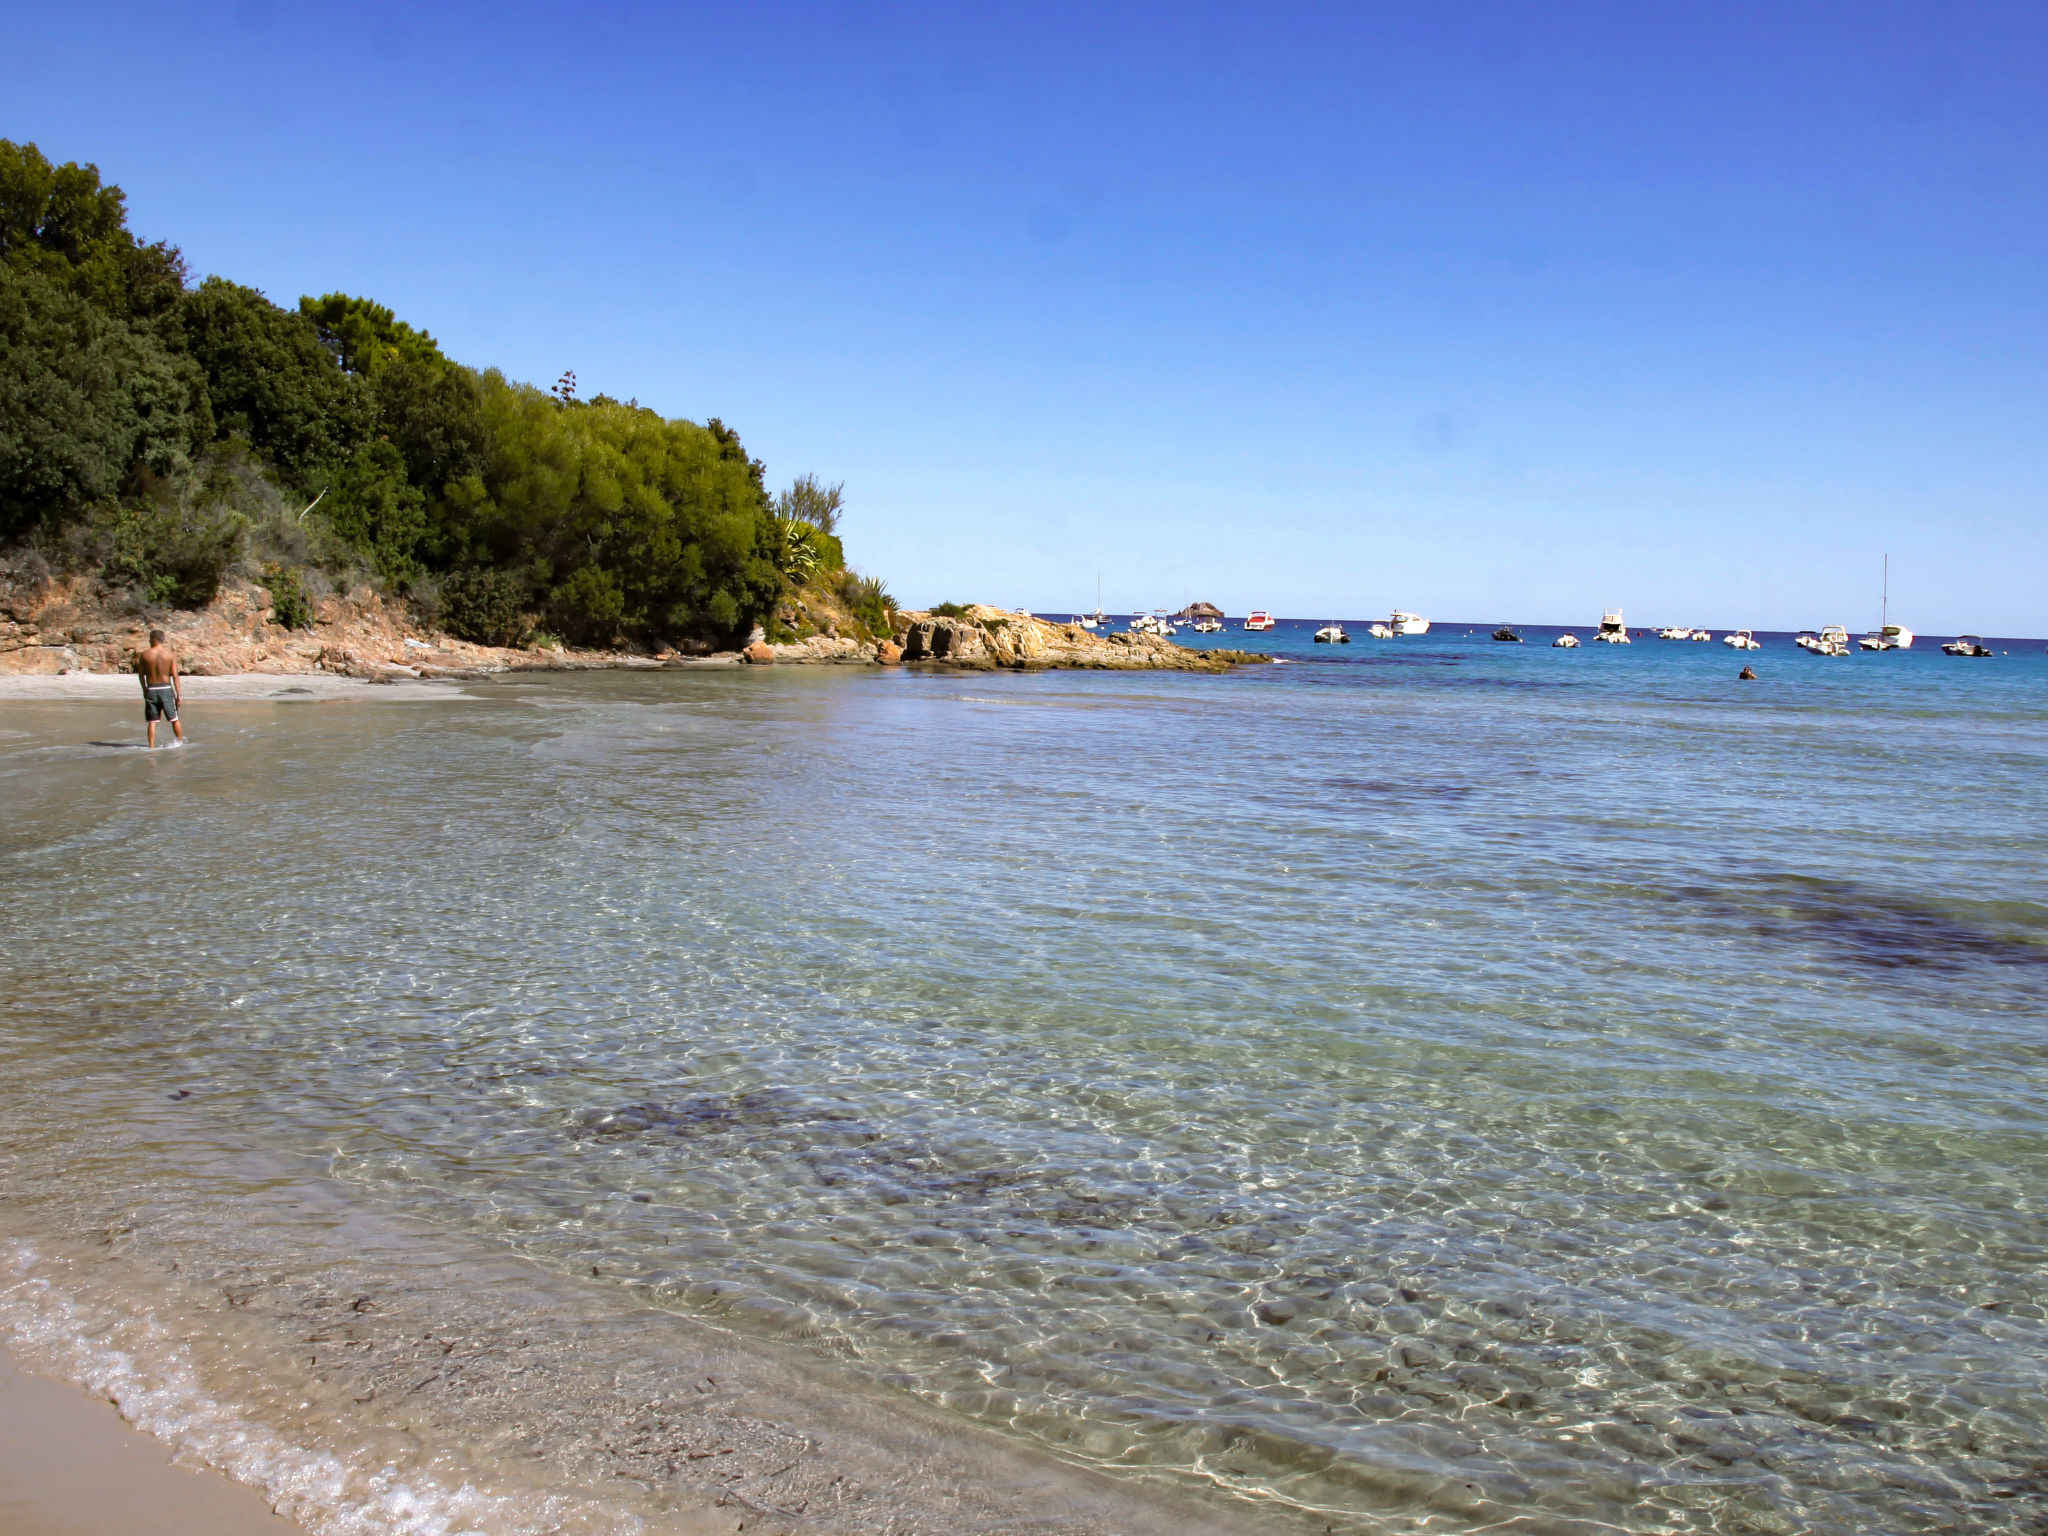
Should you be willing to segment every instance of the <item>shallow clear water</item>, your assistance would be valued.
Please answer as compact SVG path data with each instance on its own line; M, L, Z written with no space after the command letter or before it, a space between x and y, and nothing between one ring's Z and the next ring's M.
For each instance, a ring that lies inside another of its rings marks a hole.
M11 897L0 1070L14 1126L99 1112L62 1085L87 1078L185 1090L252 1146L315 1157L360 1198L847 1363L859 1374L1069 1455L1347 1529L1468 1528L1525 1516L1533 1529L1772 1531L2036 1529L2048 1494L2048 1071L2048 658L1852 657L1645 642L1625 650L1490 646L1481 634L1350 647L1224 678L798 671L565 677L494 685L467 705L195 707L192 750L149 757L88 747L115 727L85 706L17 706L0 741L0 865Z

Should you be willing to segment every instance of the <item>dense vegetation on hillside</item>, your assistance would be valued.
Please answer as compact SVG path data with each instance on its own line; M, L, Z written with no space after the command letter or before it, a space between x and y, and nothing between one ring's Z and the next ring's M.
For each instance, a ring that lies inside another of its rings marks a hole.
M807 476L770 497L761 464L717 418L701 425L601 395L581 402L568 379L549 392L450 361L431 337L372 301L333 292L283 309L255 290L214 276L194 285L175 246L142 243L127 228L124 194L89 165L54 165L34 147L0 140L0 542L30 545L61 563L90 567L155 604L199 606L240 566L293 592L368 576L460 635L513 644L541 627L582 644L626 639L733 643L757 623L778 630L778 604L799 586L825 587L869 629L886 626L887 592L847 571L836 531L840 492Z

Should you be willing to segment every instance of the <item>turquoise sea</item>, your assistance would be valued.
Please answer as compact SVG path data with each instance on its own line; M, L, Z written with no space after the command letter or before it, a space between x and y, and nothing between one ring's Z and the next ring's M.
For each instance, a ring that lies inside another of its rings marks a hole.
M1213 638L1289 658L1228 676L785 669L511 677L447 705L223 704L189 710L194 747L153 756L92 745L135 735L131 709L22 703L1 723L0 1196L26 1227L0 1280L0 1320L50 1354L119 1312L114 1280L51 1256L105 1228L168 1275L239 1266L282 1294L364 1260L357 1232L401 1220L477 1254L521 1254L557 1283L723 1327L872 1391L1234 1523L1317 1531L1935 1532L2048 1530L2048 655L2033 641L1981 661L1915 651L1835 660L1660 641L1561 652L1446 626L1419 640L1313 647L1302 632ZM461 1262L418 1271L412 1305L475 1317L492 1305ZM620 1425L566 1398L595 1388L539 1373L528 1405L600 1441ZM328 1191L317 1240L277 1178L222 1172L275 1165ZM432 1388L419 1413L456 1437L472 1407ZM244 1359L236 1413L262 1421L269 1399ZM354 1434L342 1402L302 1434ZM519 1321L545 1354L553 1316L533 1307Z

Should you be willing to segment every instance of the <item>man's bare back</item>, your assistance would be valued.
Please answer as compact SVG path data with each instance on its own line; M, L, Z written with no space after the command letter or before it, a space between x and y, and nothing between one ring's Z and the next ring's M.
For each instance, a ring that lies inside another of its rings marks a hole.
M137 656L136 669L143 687L148 746L155 747L156 725L159 719L168 719L177 741L182 744L184 736L179 715L182 698L181 681L175 654L166 646L164 631L153 628L149 635L150 644Z

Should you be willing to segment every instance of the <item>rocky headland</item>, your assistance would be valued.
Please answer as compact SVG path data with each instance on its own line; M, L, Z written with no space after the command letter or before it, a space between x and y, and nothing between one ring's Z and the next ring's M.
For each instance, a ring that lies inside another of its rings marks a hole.
M269 591L258 583L233 579L201 610L152 610L110 593L86 577L23 579L0 571L0 676L127 672L152 626L163 628L186 673L193 676L324 673L373 681L476 676L508 671L779 664L908 665L974 670L1062 668L1218 672L1270 658L1240 651L1193 651L1156 635L1105 635L981 604L948 616L913 610L895 613L888 638L876 639L831 623L807 638L777 644L758 637L742 650L696 654L648 648L575 649L550 642L522 648L473 644L419 623L404 603L363 587L317 599L308 629L279 625Z

